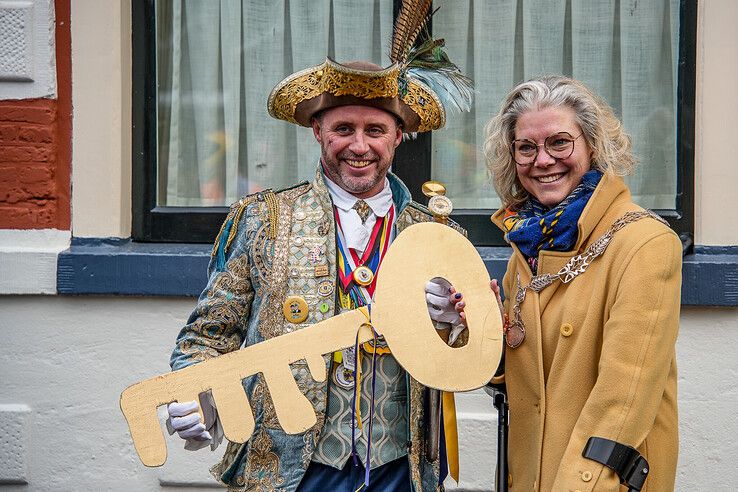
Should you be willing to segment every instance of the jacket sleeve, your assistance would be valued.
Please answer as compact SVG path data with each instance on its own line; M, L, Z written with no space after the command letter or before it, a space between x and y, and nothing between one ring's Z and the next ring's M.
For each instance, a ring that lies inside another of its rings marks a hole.
M602 465L581 455L590 436L602 437L635 447L640 446L652 428L661 403L670 369L674 361L680 309L681 267L681 246L677 237L670 231L656 235L633 248L616 275L619 280L616 286L610 312L603 328L602 348L598 365L597 380L578 419L558 469L553 488L557 491L581 490L620 491L619 481L616 474Z
M196 307L176 339L176 344L170 359L170 365L173 370L178 370L193 364L239 349L244 339L247 322L254 296L251 279L249 261L249 240L245 231L239 231L232 247L226 254L219 252L212 257L208 269L208 282L198 301ZM229 230L222 230L220 235L229 234ZM229 227L238 227L237 222Z

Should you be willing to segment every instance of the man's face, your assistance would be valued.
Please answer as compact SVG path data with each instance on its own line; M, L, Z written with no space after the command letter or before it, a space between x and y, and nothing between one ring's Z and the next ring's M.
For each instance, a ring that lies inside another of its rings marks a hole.
M345 190L359 198L367 198L375 195L383 189L385 177L392 163L395 149L402 140L402 131L393 115L383 110L367 106L354 105L332 108L325 111L317 119L313 119L312 126L316 140L321 145L322 163L325 175Z

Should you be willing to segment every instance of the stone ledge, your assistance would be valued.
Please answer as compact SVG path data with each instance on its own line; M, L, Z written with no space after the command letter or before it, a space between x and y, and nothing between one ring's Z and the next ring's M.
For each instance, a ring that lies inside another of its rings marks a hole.
M198 296L207 283L206 269L210 258L211 246L203 244L138 243L125 239L78 239L74 238L70 248L59 255L57 275L57 289L60 294L160 295L165 296Z
M70 243L70 232L51 229L41 230L0 230L0 294L57 294L57 258L60 252L68 248Z

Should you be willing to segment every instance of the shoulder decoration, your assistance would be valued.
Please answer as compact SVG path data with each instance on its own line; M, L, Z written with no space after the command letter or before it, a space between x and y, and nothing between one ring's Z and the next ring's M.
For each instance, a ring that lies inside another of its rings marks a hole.
M257 200L257 195L250 195L243 198L231 205L229 212L220 229L216 237L210 257L216 258L216 268L222 271L225 267L225 257L228 249L237 232L238 224L247 206Z
M302 182L296 185L276 192L270 189L246 196L231 205L229 212L216 237L211 254L216 260L216 269L221 270L225 269L226 256L238 232L238 227L243 214L249 205L255 202L264 202L266 206L266 219L268 223L268 238L272 240L276 239L280 205L276 194L298 190L304 186L306 192L309 187L309 182Z

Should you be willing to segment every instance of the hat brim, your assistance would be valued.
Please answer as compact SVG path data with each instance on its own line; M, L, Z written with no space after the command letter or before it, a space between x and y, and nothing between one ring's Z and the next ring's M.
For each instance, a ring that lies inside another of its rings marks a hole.
M386 110L401 120L404 132L423 132L442 128L445 124L445 111L437 95L427 85L408 77L406 89L401 96L398 80L399 68L396 64L382 70L363 70L342 65L328 58L323 64L300 71L285 78L272 91L268 100L268 112L274 118L309 127L313 116L322 111L336 107L350 105L363 105Z

